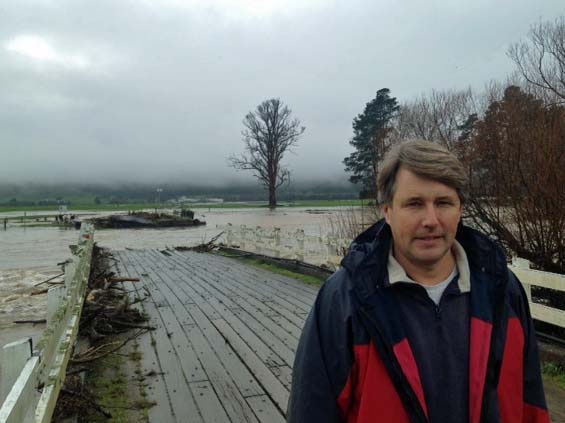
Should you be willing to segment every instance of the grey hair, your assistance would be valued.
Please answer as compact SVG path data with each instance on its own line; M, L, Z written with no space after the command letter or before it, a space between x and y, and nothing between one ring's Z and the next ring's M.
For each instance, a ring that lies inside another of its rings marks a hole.
M463 165L455 155L439 144L423 140L409 140L396 145L386 154L383 165L377 177L377 184L380 196L381 202L385 204L391 204L396 188L396 176L401 167L423 178L439 182L455 189L462 204L465 204L467 179Z

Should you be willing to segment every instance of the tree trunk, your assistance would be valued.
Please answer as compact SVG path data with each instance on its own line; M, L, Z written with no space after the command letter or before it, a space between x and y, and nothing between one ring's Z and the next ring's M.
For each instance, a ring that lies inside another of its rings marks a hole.
M269 209L272 210L276 209L277 204L276 195L276 187L272 184L270 184L269 189Z

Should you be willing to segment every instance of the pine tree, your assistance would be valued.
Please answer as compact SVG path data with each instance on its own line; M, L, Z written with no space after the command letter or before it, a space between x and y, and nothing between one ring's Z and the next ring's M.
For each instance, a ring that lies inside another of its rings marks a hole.
M356 150L343 160L346 172L353 172L349 179L353 183L362 185L361 198L376 198L377 191L376 186L376 179L378 172L379 163L382 159L385 152L387 138L392 130L392 121L399 109L396 98L390 96L390 91L387 87L377 91L375 98L367 103L363 113L358 115L353 121L354 136L349 142Z

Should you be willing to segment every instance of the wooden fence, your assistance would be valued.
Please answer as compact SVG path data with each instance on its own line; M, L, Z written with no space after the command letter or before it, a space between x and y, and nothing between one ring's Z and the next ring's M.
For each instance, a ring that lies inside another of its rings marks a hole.
M223 227L225 244L230 247L237 247L246 251L255 252L279 258L294 259L332 268L337 268L345 252L352 241L328 236L306 236L303 230L298 230L293 232L283 231L278 228L270 229L265 228L227 225ZM521 281L528 296L532 315L535 319L565 328L565 311L532 301L531 290L532 286L542 287L565 292L565 276L531 269L528 261L520 258L515 258L509 267Z
M75 342L87 284L89 276L93 244L93 229L91 225L84 224L80 234L78 244L71 247L73 254L65 269L64 285L50 288L48 292L47 319L47 327L37 345L33 347L30 338L23 339L4 346L0 366L0 400L2 404L0 411L0 423L50 422L59 392L64 381L66 368Z

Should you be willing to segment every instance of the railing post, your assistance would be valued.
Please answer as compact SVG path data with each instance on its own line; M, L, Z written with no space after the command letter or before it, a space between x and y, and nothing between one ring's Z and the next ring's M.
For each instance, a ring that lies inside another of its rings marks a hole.
M231 223L229 223L227 224L226 233L226 245L231 248L233 244L233 229Z
M32 354L32 338L24 338L5 345L2 350L2 355L0 379L0 405L4 402L14 383L20 374L26 363Z
M246 243L247 229L245 225L241 225L240 228L240 237L239 235L240 240L239 245L240 243L240 249L242 250L246 250Z
M275 252L277 258L281 257L281 247L280 249L281 243L281 237L280 228L276 227L273 230L273 245Z
M47 324L49 325L51 322L53 317L57 311L62 301L66 294L66 287L62 286L58 286L56 287L52 287L48 289L47 296Z
M297 251L297 260L302 261L304 261L304 243L305 237L304 230L300 229L299 228L296 232L297 244L298 244Z
M526 259L525 259L518 257L513 257L512 261L512 265L517 268L524 269L530 269L530 262ZM526 293L528 300L528 301L531 305L532 302L531 291L531 285L522 281L521 281L524 289Z

